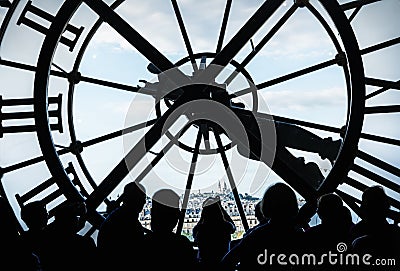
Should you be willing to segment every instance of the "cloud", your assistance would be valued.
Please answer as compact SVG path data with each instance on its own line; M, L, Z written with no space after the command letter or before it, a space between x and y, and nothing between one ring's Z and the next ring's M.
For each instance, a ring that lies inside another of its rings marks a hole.
M263 92L262 95L263 98L267 103L269 107L284 108L291 110L291 109L298 110L304 110L317 107L321 108L326 107L338 107L343 106L346 102L346 93L344 89L334 87L317 91L309 90L301 90L301 96L298 89L278 90L274 90Z
M139 2L129 1L118 7L117 12L145 38L163 54L172 55L186 55L187 51L170 1L159 1L156 6L152 1ZM330 39L311 13L298 10L280 30L268 44L268 49L260 53L268 56L279 57L287 56L301 58L328 54L332 47ZM205 1L183 0L178 3L191 44L194 52L215 51L218 39L226 2L225 0ZM230 40L260 6L263 0L233 2L226 32L224 45ZM94 44L114 44L114 49L135 50L127 41L108 25L103 25L93 38ZM283 14L291 6L286 3L276 13L254 37L255 45L261 40L268 30Z
M178 54L183 48L179 28L172 14L172 7L167 7L168 2L162 1L155 6L154 3L148 1L142 2L139 4L131 1L123 4L117 11L134 29L160 51L165 54ZM108 25L103 25L95 35L93 41L97 44L111 44L115 46L114 49L135 50L135 48L113 29Z
M116 50L122 49L129 50L133 50L133 47L121 36L116 32L109 26L107 25L103 25L96 33L96 34L93 39L95 45L100 45L109 44L113 45Z

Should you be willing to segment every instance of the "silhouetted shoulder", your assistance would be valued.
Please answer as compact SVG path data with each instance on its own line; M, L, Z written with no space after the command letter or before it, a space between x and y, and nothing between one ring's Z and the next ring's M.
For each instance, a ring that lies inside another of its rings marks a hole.
M144 258L145 260L147 270L160 270L160 266L162 266L162 270L194 270L196 263L196 255L192 244L187 237L173 233L166 234L166 233L161 234L155 233L149 233L144 236L144 244L143 248L145 252Z

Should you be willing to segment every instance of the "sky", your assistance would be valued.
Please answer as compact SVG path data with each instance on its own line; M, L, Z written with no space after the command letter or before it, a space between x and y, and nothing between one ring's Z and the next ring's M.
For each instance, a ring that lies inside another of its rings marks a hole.
M346 122L348 100L342 68L336 65L258 91L257 111L341 128ZM276 34L245 68L256 85L281 76L334 58L336 53L332 41L312 14L304 8L296 11ZM75 86L73 107L74 127L78 140L84 141L128 127L155 117L154 98L148 95L110 88L84 82ZM144 86L140 79L156 83L157 77L146 69L149 62L109 25L103 24L94 35L83 55L79 70L85 76L133 86ZM172 62L176 62L188 55L171 3L167 1L144 1L126 0L116 9L117 13L134 27L145 38ZM205 1L183 0L178 2L192 48L195 54L215 52L226 0ZM400 36L398 25L400 6L400 0L386 0L363 7L351 23L361 49ZM143 135L148 130L144 129L85 149L81 154L93 179L99 183ZM169 186L181 193L186 185L192 154L175 145L143 181L150 195L161 186ZM282 180L264 164L243 158L234 148L226 152L239 192L261 197L267 185ZM23 25L16 26L18 16L14 16L1 44L0 51L1 58L35 66L43 39L42 35ZM27 133L22 135L5 135L0 141L0 166L4 167L41 155L35 134ZM369 77L395 81L399 78L400 49L398 45L363 56L365 75ZM215 191L219 180L228 181L219 155L200 155L193 181L193 191ZM0 66L1 95L4 99L18 97L31 97L34 74L7 67ZM42 162L4 175L2 182L11 198L16 191L28 191L40 181L51 177ZM263 2L259 0L233 1L224 41L224 46ZM398 118L396 114L376 114L365 118L363 132L399 139ZM400 165L396 146L362 140L358 143L361 149L396 166ZM69 22L76 26L87 25L82 35L86 35L97 17L88 6L83 4ZM292 5L292 1L286 1L252 39L254 46L258 43ZM72 69L78 50L70 52L61 44L55 53L54 62L68 72ZM329 173L332 164L313 153L290 149L291 153L297 157L304 157L305 161L317 163L324 175ZM390 90L367 101L367 106L399 104L400 99L396 90ZM63 92L63 106L66 102L68 83L65 79L51 77L50 82L49 97ZM109 197L114 198L121 193L123 184L135 178L154 157L150 152ZM240 73L227 89L230 94L247 87L249 82ZM63 1L34 0L33 4L54 13ZM55 145L68 146L71 140L69 132L52 134ZM190 129L180 141L189 146L194 147L197 129ZM250 41L234 59L239 63L253 50ZM241 99L248 110L255 110L252 94L246 94ZM230 64L216 80L220 84L235 68ZM151 151L158 153L169 140L165 136ZM189 76L193 71L187 62L179 68ZM337 134L312 130L320 136L338 138ZM74 155L64 155L61 160L65 163L72 160L77 165ZM310 2L326 17L326 13L316 0ZM372 169L398 183L398 179L388 173ZM17 7L16 14L20 13L27 1L23 0ZM0 8L0 21L4 19L6 9ZM395 198L399 197L398 192L388 191ZM215 147L216 143L211 134L210 144ZM85 179L83 172L77 170L81 180ZM340 36L333 26L334 35L340 40ZM367 94L378 88L367 87ZM63 121L67 128L67 117L64 112ZM224 144L230 143L229 138L223 137ZM345 192L351 189L343 185ZM83 40L79 39L77 49ZM329 25L334 24L327 18ZM48 22L40 21L47 26Z

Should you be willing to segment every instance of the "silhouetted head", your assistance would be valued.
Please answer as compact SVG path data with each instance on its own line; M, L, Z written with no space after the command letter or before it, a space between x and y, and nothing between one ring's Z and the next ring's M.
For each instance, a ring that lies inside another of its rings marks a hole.
M142 210L146 201L146 192L145 187L141 184L135 182L131 182L127 184L126 183L122 196L122 202L123 206L127 207L138 213Z
M373 186L368 188L363 192L361 206L361 210L364 218L368 220L381 220L386 219L387 213L389 209L390 205L386 194L382 186Z
M257 202L254 208L255 216L257 218L258 222L262 222L266 220L266 219L262 211L261 206L262 201L258 201L260 202Z
M351 226L353 224L351 211L350 210L348 207L344 206L342 208L341 217L342 221L343 219L343 224L349 226Z
M222 210L221 211L222 206L219 198L217 197L210 197L205 200L204 201L202 205L201 219L203 222L206 221L213 222L220 221L224 220L224 216Z
M151 219L151 229L155 232L171 232L177 224L179 218L180 212L180 198L177 193L170 189L162 189L154 193L152 198Z
M343 215L342 213L344 210L342 209L343 205L343 201L342 201L341 197L336 194L332 193L328 193L321 196L318 201L317 213L322 222L322 223L327 222L339 222L337 219Z
M66 232L74 233L80 230L81 226L80 221L80 217L85 215L87 210L86 209L86 204L83 202L76 202L67 200L62 203L55 208L54 213L54 222L57 228Z
M269 218L272 221L293 221L298 213L298 204L296 196L293 190L289 186L284 183L275 183L267 188L263 196L261 204L261 209L264 216Z
M21 218L29 229L32 230L38 230L42 229L47 226L48 220L48 212L46 208L46 205L41 201L35 201L27 203L25 206L24 205L21 209Z

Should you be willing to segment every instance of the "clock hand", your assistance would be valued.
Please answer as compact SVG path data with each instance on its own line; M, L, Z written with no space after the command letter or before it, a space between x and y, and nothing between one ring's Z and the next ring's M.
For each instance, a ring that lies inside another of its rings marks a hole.
M246 145L239 141L237 142L239 154L243 155L252 159L258 160L264 163L269 167L307 201L300 209L299 214L296 222L300 225L306 225L309 221L315 212L316 201L319 193L317 190L318 187L313 186L312 182L319 184L324 178L319 169L315 163L304 163L304 159L299 159L294 156L283 146L277 145L275 150L271 150L270 142L263 142L258 124L254 117L249 119L248 115L237 113L238 118L247 125L244 126L248 135L249 145ZM251 184L250 190L258 190L261 184L256 181ZM266 120L271 121L272 119Z
M223 42L224 40L226 29L230 13L232 4L232 0L227 0L226 4L223 18L221 27L220 29L218 41L216 51L217 53L221 51Z
M253 112L238 108L233 108L234 112L247 118L252 118L253 115L259 124L255 124L259 127L264 127L268 122L272 122L280 145L291 148L304 151L318 153L322 159L328 158L332 165L340 149L342 140L332 140L332 138L323 138L303 128L306 127L315 129L326 132L330 132L338 134L342 139L344 135L344 128L339 128L306 121L302 121L298 120L265 113Z
M324 154L326 146L330 147L328 140L321 138L293 123L280 121L284 119L277 116L276 118L266 114L258 115L246 110L233 108L233 112L238 116L246 130L249 145L247 146L238 140L235 142L238 146L238 153L249 158L261 161L266 164L291 185L305 198L314 197L316 189L324 178L315 163L305 163L304 159L296 158L285 147L291 147ZM333 153L338 153L340 145L336 147L336 142L332 142ZM324 145L322 149L316 148L321 146ZM325 128L322 125L319 129ZM319 144L317 147L315 141Z
M190 43L189 39L183 20L177 1L178 0L171 0L172 5L174 10L175 15L177 19L186 48L194 71L197 71L198 69L194 56L192 47Z
M248 87L231 94L230 96L236 98L252 92L254 88L259 91L265 88L273 86L305 75L311 73L330 67L334 65L340 65L346 62L346 57L342 54L338 54L335 58L321 62L317 64L283 75L258 84L254 87L255 86Z
M149 42L142 36L133 28L110 7L104 2L100 0L83 0L87 5L103 19L103 21L107 23L112 27L134 47L154 65L161 71L164 72L168 70L173 70L173 76L171 76L171 80L176 81L180 83L186 83L190 81L185 74L178 69L176 69L174 64L160 52Z
M138 142L106 177L99 185L95 191L89 197L86 202L88 210L95 210L101 203L118 185L148 152L159 140L175 123L183 112L176 112L175 110L186 102L190 101L190 93L185 91L173 105L164 113Z

